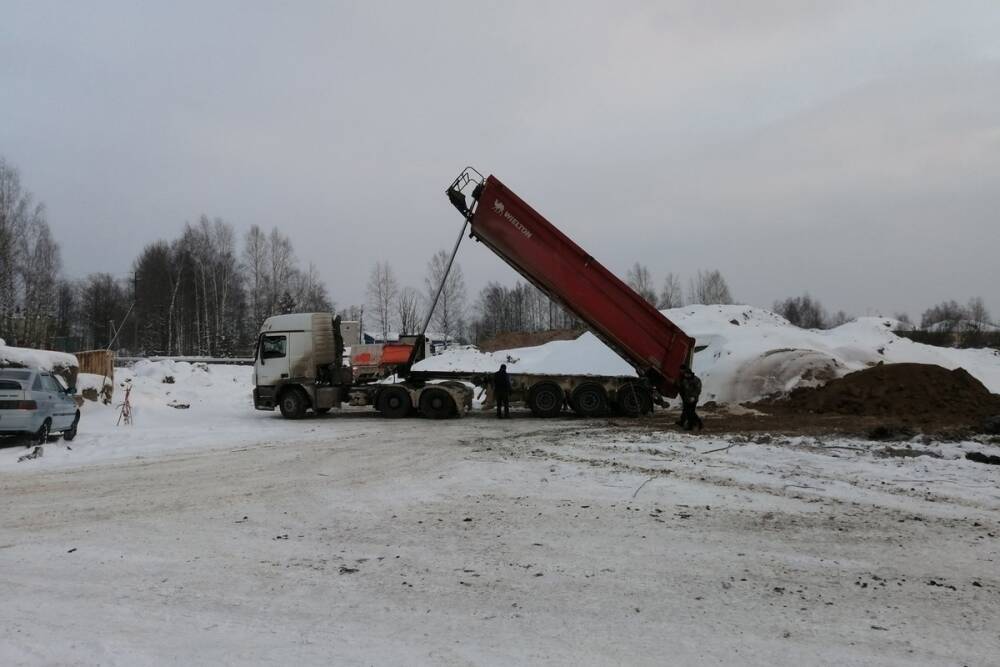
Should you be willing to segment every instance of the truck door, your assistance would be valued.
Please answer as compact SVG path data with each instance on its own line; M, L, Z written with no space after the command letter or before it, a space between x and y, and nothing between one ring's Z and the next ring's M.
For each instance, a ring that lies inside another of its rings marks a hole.
M263 334L260 339L260 346L256 370L258 386L274 386L289 377L288 334Z

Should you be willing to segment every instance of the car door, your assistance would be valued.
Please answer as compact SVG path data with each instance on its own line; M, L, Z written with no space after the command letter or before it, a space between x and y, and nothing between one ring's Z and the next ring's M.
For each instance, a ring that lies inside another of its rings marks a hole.
M47 373L41 373L38 377L39 393L44 403L44 407L43 414L51 419L50 430L55 431L61 430L64 426L65 418L61 413L58 386L53 378Z
M37 419L37 424L32 427L32 430L40 425L47 418L51 419L52 415L52 398L51 393L43 381L44 374L38 372L34 377L31 386L31 400L35 400L36 408L35 414ZM54 424L50 428L54 428Z
M68 429L72 424L75 417L76 409L75 403L69 395L65 391L62 385L55 376L50 374L43 377L43 385L48 386L52 396L53 426L53 430L59 430Z

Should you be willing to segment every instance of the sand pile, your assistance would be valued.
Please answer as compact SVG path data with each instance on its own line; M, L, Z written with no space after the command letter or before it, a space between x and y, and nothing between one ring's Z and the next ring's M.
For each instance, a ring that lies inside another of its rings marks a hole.
M975 421L1000 413L1000 395L993 394L978 380L961 368L950 370L935 365L908 363L883 364L849 374L820 387L795 389L785 398L761 401L754 406L765 411L806 412L866 416L881 416L914 421L949 419Z

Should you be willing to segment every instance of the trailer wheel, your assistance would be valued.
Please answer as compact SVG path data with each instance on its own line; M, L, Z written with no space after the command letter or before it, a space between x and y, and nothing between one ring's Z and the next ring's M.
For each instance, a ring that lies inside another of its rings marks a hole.
M607 396L603 387L594 383L586 383L579 386L573 391L570 402L573 411L579 415L587 417L597 416L605 413L607 408Z
M289 419L300 419L304 417L308 406L308 399L304 392L300 389L292 387L284 390L281 394L279 400L279 408L283 417Z
M619 414L627 416L637 416L647 414L651 412L653 407L652 402L652 398L649 392L644 386L633 382L622 386L618 389L616 397L616 410Z
M408 416L412 407L408 392L400 387L391 387L382 391L378 399L378 409L384 417L391 418L402 418Z
M533 386L529 391L527 399L528 406L534 415L538 417L555 417L559 415L563 406L565 393L560 386L551 382L543 382Z
M453 416L456 412L456 407L454 401L451 396L447 391L440 389L428 388L423 391L420 397L419 403L421 413L426 417L432 419L444 419Z

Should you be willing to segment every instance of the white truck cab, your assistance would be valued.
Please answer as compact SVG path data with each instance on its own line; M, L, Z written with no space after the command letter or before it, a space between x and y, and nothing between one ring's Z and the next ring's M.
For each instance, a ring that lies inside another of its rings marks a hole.
M356 344L361 335L359 323L342 321L330 313L298 313L270 317L264 323L259 334L254 356L254 407L263 410L279 409L284 417L295 419L304 417L308 410L321 415L347 401L356 406L373 405L387 417L403 417L418 411L425 416L436 418L455 417L471 407L472 391L459 382L432 383L424 381L391 382L389 378L403 368L408 368L416 342L361 346ZM356 367L344 358L345 340L358 356L370 360Z

